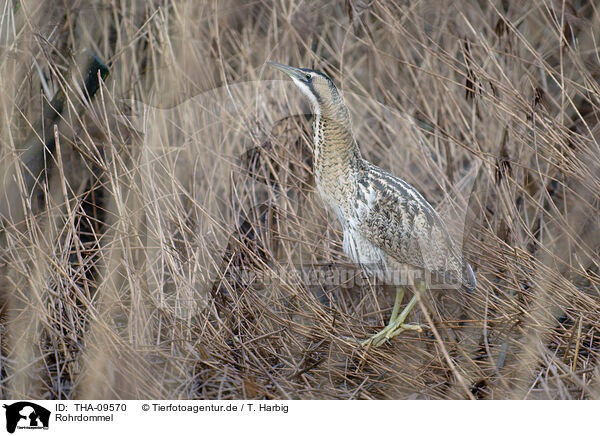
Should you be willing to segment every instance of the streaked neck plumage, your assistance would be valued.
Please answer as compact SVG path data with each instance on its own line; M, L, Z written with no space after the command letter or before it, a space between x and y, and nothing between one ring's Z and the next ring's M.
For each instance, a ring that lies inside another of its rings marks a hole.
M314 128L314 170L317 188L322 198L334 211L343 224L349 218L347 215L350 208L348 204L349 199L354 198L356 186L356 179L361 168L362 160L358 146L352 134L350 114L346 106L336 91L331 99L318 101L313 97L313 109L315 113Z

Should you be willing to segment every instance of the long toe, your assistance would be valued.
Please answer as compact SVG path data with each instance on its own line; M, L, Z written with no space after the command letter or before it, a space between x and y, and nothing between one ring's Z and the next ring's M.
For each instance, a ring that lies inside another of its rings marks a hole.
M373 335L366 340L361 343L362 347L366 347L370 345L374 345L376 343L380 343L381 338L385 338L388 333L393 329L393 325L387 325L386 327L377 333Z
M381 345L390 339L394 338L396 336L405 331L414 331L421 332L428 326L423 326L416 324L402 324L394 328L390 328L382 335L377 334L377 338L373 338L372 341L373 341L372 345L376 347Z

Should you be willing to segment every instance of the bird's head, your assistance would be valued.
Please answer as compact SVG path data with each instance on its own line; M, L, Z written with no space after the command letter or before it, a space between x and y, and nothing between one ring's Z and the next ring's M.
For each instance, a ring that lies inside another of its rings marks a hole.
M346 108L336 87L331 79L321 72L309 69L292 67L273 62L268 62L269 65L287 74L298 87L310 100L315 111L326 111L334 114L338 112L342 112L346 113Z

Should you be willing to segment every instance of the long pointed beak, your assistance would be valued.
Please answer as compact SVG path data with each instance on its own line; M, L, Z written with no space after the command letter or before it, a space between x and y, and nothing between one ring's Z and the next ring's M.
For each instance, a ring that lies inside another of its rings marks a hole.
M301 69L274 62L267 62L269 65L285 73L291 77L297 77L295 78L303 77L304 73Z

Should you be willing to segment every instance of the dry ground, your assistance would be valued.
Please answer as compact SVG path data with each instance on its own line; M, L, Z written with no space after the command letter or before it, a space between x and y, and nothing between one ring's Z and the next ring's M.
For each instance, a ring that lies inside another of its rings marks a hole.
M600 398L600 145L600 60L597 43L600 32L600 11L594 2L549 0L414 1L321 3L302 1L206 2L191 0L4 1L0 13L0 156L2 160L2 195L0 200L1 398L397 399ZM382 327L391 309L393 290L365 280L342 252L340 227L316 197L311 168L310 122L307 103L277 71L263 67L266 60L323 70L338 84L352 110L356 134L365 157L418 187L452 227L475 271L480 286L474 293L430 291L410 319L432 327L423 333L406 333L378 349L364 350L353 343ZM94 94L83 87L92 51L110 70ZM46 103L57 93L62 109Z

